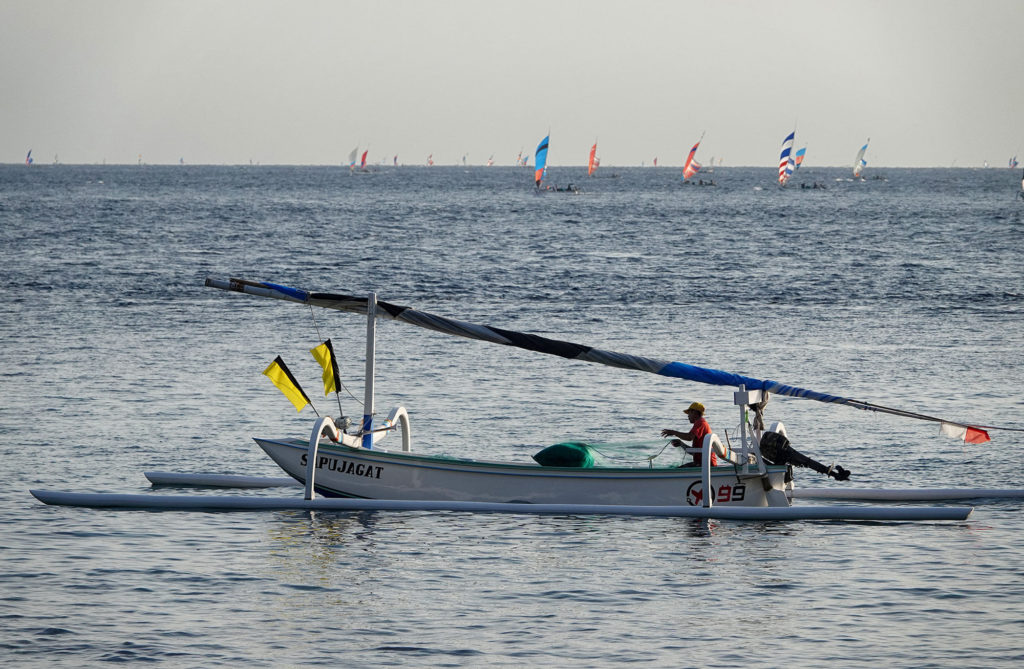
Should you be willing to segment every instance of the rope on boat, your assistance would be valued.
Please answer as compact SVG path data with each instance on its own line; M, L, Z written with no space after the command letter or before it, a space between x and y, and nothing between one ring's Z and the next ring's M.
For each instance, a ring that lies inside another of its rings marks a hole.
M663 446L656 454L647 457L646 460L648 461L649 467L653 469L653 461L663 453L668 446L672 444L672 440L668 440Z
M321 333L317 322L315 316L312 304L309 304L310 314L317 334L317 338L321 345L325 341ZM352 393L340 378L335 378L335 382L361 407L364 403L356 397ZM344 412L341 406L340 398L340 394L336 392L336 396L338 401L339 411L344 418Z

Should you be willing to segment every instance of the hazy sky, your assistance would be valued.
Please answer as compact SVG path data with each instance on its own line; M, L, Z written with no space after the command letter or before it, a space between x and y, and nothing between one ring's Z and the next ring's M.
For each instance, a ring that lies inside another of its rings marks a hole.
M1010 156L1024 153L1024 0L695 1L595 0L338 1L0 0L0 162L21 162L30 148L37 163L136 163L140 154L146 163L237 164L342 164L356 145L370 150L369 160L423 165L429 153L440 164L467 162L510 164L521 150L529 153L550 129L552 165L582 164L595 138L604 165L682 164L689 147L705 132L698 159L722 158L727 165L774 165L784 136L796 126L798 145L809 145L806 165L846 165L869 136L871 166L1005 166Z

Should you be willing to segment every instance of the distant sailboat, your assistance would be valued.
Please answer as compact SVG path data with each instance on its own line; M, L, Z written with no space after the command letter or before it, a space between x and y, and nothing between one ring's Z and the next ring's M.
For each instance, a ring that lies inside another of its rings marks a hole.
M432 154L428 154L427 165L429 166L433 166L434 164L433 157L432 159Z
M794 155L794 166L793 170L794 172L799 169L805 157L805 155L808 147L804 147L796 151Z
M27 166L33 164L34 160L32 157L32 150L30 149L27 154L25 159L25 163Z
M695 155L704 136L702 132L701 138L691 149L685 162L682 176L682 180L686 182L699 172L702 166L695 159Z
M549 134L541 141L536 150L535 155L535 186L539 189L546 174L547 169L546 164L549 145Z
M355 169L356 160L358 155L358 145L350 153L348 158L349 162L350 171Z
M778 175L778 182L780 186L784 187L787 183L794 169L793 165L792 150L795 138L795 131L792 131L784 140L781 151Z
M596 155L597 147L597 142L595 141L591 148L589 155L588 162L588 176L592 176L598 167L600 162Z
M362 154L360 161L360 170L365 171L366 169L367 160L368 152L367 148Z
M1017 156L1013 156L1009 161L1009 167L1012 169L1017 168L1019 164L1017 158Z
M853 175L855 178L859 178L867 164L864 156L870 141L870 137L866 142L859 150L856 156L853 171Z

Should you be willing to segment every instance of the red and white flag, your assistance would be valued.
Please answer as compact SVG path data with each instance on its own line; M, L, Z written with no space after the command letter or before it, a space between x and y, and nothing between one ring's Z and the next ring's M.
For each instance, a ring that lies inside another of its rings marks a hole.
M975 427L941 421L941 434L958 439L962 439L965 443L980 444L990 441L990 437L985 430Z

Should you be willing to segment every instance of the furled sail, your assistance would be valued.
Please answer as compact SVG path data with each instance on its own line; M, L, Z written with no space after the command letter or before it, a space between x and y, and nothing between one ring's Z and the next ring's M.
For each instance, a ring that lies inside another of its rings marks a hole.
M546 175L546 166L549 143L549 136L546 136L540 143L537 148L535 154L535 185L539 188L543 179Z
M762 390L774 394L848 406L859 409L930 421L974 430L993 429L1024 431L1016 428L971 425L812 390L715 369L599 349L588 346L500 328L456 320L385 302L377 301L377 316L406 323L446 334L511 346L570 359L647 372L711 385L736 387L743 386L749 390ZM367 314L367 298L342 294L318 293L269 283L233 278L226 280L206 278L205 286L288 301L313 306L363 314Z

